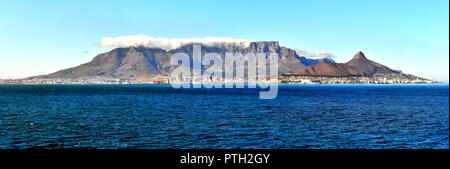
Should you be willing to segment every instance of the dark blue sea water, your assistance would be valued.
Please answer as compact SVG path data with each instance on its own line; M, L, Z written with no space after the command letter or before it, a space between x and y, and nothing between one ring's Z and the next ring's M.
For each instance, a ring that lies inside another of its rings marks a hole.
M0 85L0 148L173 148L334 148L374 148L378 149L407 148L449 148L449 85L439 85L280 85L278 98L271 100L259 100L256 90L232 89L187 89L177 90L165 85Z

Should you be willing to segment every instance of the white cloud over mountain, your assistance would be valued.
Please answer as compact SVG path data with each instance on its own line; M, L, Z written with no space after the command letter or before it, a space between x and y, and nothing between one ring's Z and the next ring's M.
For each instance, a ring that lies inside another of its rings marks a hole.
M120 47L141 46L151 48L159 48L169 50L175 49L183 45L191 43L198 43L209 46L226 43L235 43L244 47L248 47L250 43L257 40L235 39L227 37L216 37L194 38L187 38L183 39L179 38L156 38L144 35L132 35L130 36L124 36L112 38L110 37L106 37L102 38L99 44L102 47Z
M295 50L297 55L307 57L305 58L318 59L323 59L325 58L332 59L336 57L332 54L327 52L322 51L317 53L311 53L303 50L297 49L293 49Z

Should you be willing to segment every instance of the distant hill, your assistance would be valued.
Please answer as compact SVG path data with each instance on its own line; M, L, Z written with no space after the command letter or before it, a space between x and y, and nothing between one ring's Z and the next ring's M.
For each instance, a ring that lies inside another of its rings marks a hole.
M397 71L376 62L367 59L365 55L360 51L349 61L345 63L321 62L321 63L305 67L292 71L286 73L282 73L282 75L295 76L312 76L335 77L340 77L361 76L379 78L384 78L391 79L395 78L400 79L424 79L410 74L405 74L400 71Z
M175 67L170 65L170 58L173 54L181 52L188 54L192 58L193 44L187 44L178 48L169 51L157 48L133 47L121 48L117 48L105 53L100 54L95 57L89 62L75 67L62 70L46 75L37 76L31 78L75 78L89 76L100 76L130 79L147 79L156 78L160 76L168 76ZM231 43L212 46L202 45L202 54L213 52L220 54L224 58L226 52L255 53L263 52L266 53L278 53L279 57L279 73L283 73L293 71L299 69L325 61L334 62L332 59L312 59L297 55L295 50L280 46L277 41L260 41L250 43L249 47L244 47Z
M396 73L400 73L397 71L395 71L386 66L380 64L376 62L370 60L366 58L364 54L360 51L356 54L355 54L353 58L344 65L346 65L355 68L358 72L363 73L370 75L379 74Z

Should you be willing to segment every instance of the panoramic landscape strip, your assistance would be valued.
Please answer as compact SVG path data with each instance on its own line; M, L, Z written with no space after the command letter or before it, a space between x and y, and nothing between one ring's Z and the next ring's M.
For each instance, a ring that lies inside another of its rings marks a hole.
M36 161L35 166L47 161L61 168L71 163L90 167L92 163L111 164L126 163L127 168L140 163L140 167L165 168L300 168L311 166L338 168L342 165L362 167L359 163L382 168L397 163L405 169L407 164L416 166L422 161L427 167L446 162L446 154L430 155L434 153L449 153L449 0L443 0L170 0L62 0L0 0L0 153L4 152L1 162L28 161L27 156ZM65 153L76 153L75 158Z
M171 50L167 50L159 48L150 48L142 46L121 48L117 48L105 53L100 54L87 63L75 67L62 70L50 74L31 77L23 79L1 79L0 84L176 84L180 83L201 84L264 84L268 83L291 84L405 84L428 83L439 83L439 81L431 80L394 70L388 67L367 58L361 51L355 54L351 60L345 63L338 63L329 58L309 58L293 49L281 46L277 41L264 41L250 42L247 47L238 42L222 42L218 41L210 45L195 45L191 42ZM256 77L256 66L260 77L262 73L270 73L269 69L260 69L256 63L258 54L277 54L277 68L273 68L279 73L276 78ZM170 63L171 57L177 54L185 54L188 65L184 65L192 76L182 78L170 78L170 73L179 66ZM202 53L207 54L211 53L217 55L216 61L224 62L226 66L202 62ZM209 76L202 76L209 67L216 66L216 73L209 72ZM194 59L195 46L199 46L197 60ZM243 57L248 54L254 59ZM255 75L247 74L253 70ZM197 63L199 69L193 69ZM224 57L228 54L234 57ZM193 63L188 62L193 59ZM227 74L228 69L231 73ZM235 74L232 68L236 70Z

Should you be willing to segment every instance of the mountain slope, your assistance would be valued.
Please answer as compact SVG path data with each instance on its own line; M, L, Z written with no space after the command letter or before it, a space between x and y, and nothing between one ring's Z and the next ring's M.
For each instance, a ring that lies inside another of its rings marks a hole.
M300 69L297 70L290 73L289 72L290 75L309 76L321 76L333 77L354 76L362 75L359 71L354 68L341 63L323 62L317 64Z
M72 78L90 76L101 76L116 77L133 78L137 77L148 78L174 68L169 65L169 56L166 51L159 49L144 49L131 47L129 48L118 48L106 53L101 54L97 56L90 62L71 68L62 70L48 75L38 76L40 78Z

